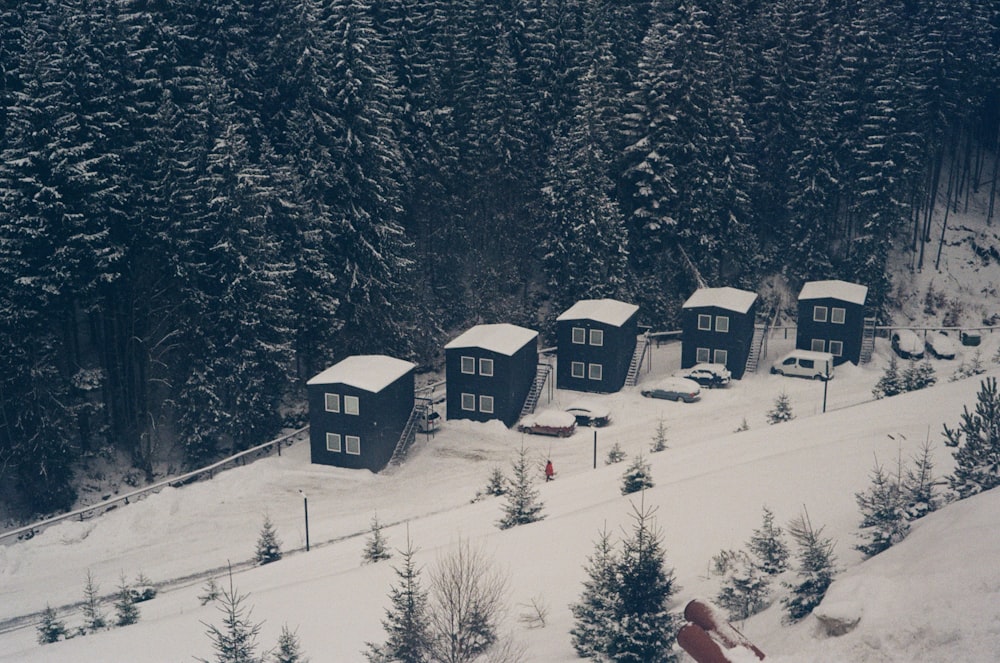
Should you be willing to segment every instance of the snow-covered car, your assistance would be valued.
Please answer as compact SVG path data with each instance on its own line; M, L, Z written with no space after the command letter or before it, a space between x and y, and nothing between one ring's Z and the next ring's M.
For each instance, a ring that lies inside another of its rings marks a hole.
M978 346L981 341L981 334L977 331L962 331L960 334L961 343L965 346Z
M651 387L641 390L641 395L645 397L665 399L676 401L680 400L689 403L693 402L699 399L701 390L697 382L689 379L676 377L670 377L662 380Z
M578 425L585 426L602 427L610 423L610 413L609 409L593 402L585 401L572 403L565 411L573 415Z
M917 334L911 330L907 329L901 329L893 332L891 336L891 345L896 354L905 359L918 359L922 358L924 353L923 344Z
M939 332L934 334L929 335L926 341L926 348L935 358L942 359L954 359L958 351L957 345L954 339L943 332Z
M693 380L703 387L709 388L724 387L730 383L731 379L731 372L727 369L725 365L716 363L698 363L691 367L678 372L676 376Z
M525 417L517 426L518 431L532 434L547 435L562 437L570 437L575 431L577 418L568 412L557 410L546 410L539 413Z
M422 433L432 433L437 431L441 425L441 415L436 411L431 410L419 419L418 430Z

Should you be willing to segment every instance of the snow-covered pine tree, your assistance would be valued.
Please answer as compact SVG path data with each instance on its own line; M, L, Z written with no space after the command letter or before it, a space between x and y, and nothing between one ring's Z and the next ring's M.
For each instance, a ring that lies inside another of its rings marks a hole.
M633 507L634 525L632 535L623 540L622 553L617 562L615 597L613 608L613 626L607 643L606 656L613 661L627 663L645 663L650 661L673 662L676 658L672 651L678 628L677 620L669 611L669 603L676 590L673 570L666 567L660 534L653 519L655 509L647 509L642 505Z
M427 663L429 659L428 650L430 631L428 608L428 593L421 584L420 569L415 565L414 556L417 552L407 534L407 548L401 551L402 565L394 568L398 581L389 591L390 606L386 610L382 623L387 635L386 641L379 645L368 643L364 654L370 663Z
M860 525L865 542L857 545L856 549L870 557L882 552L903 539L909 531L909 526L906 516L906 497L902 487L902 477L888 475L877 461L871 473L871 483L867 491L856 493L855 498L862 516Z
M37 634L37 639L40 644L54 643L65 636L67 632L64 622L58 619L57 612L48 604L42 614L42 619L36 628Z
M901 377L903 385L905 391L912 391L921 389L931 386L937 382L936 375L933 366L928 357L922 361L911 361L909 365L903 372Z
M499 529L504 529L541 520L545 516L541 513L544 506L539 499L539 491L533 486L532 470L527 451L522 445L515 459L512 463L512 475L510 481L510 489L506 496L507 500L504 509L504 515L498 523Z
M376 563L383 560L391 558L392 554L388 547L384 536L382 532L382 526L376 514L372 517L370 525L370 533L363 552L363 563Z
M747 545L749 551L756 561L757 565L768 575L777 575L788 569L789 549L783 539L783 529L774 523L774 513L766 506L762 508L762 526L754 531Z
M120 578L115 604L114 603L116 616L115 622L117 626L126 626L138 622L140 614L138 608L135 604L134 596L123 572Z
M822 600L836 572L835 566L834 543L828 538L822 536L823 528L814 529L806 511L789 524L788 532L798 546L798 563L797 574L798 582L786 585L791 591L791 595L782 599L789 621L796 622L808 615Z
M497 496L505 495L509 489L509 483L501 468L498 466L492 469L487 483L486 492L488 495Z
M652 439L650 450L652 454L658 452L665 450L667 448L667 427L662 417L658 421L657 428Z
M213 576L206 583L203 588L203 593L198 596L201 605L205 605L218 599L221 594L221 589Z
M216 602L216 607L223 615L221 627L203 622L207 629L206 633L212 642L216 657L210 662L204 659L197 659L203 663L259 663L260 657L257 653L257 640L262 624L251 620L252 608L245 605L249 594L239 594L234 587L230 568L228 588L223 588L220 596Z
M885 371L872 390L873 395L877 399L894 396L906 390L902 376L900 375L896 354L892 354Z
M570 632L574 649L579 657L602 660L606 652L610 635L614 628L614 603L617 589L617 576L618 558L610 535L606 528L600 532L593 554L588 558L587 575L579 601L569 606L575 620Z
M285 623L280 632L276 649L272 652L271 656L273 663L309 663L309 659L302 654L299 639L296 632L291 630Z
M94 632L107 626L107 620L100 608L99 588L95 582L89 568L86 575L84 591L84 603L82 608L84 619L83 628L87 631Z
M1000 399L996 378L987 378L981 382L974 411L970 413L968 407L964 407L960 424L954 429L944 426L945 445L957 448L953 453L956 464L955 470L949 478L950 487L963 499L1000 485Z
M770 578L747 553L740 552L734 559L723 580L715 601L727 611L731 620L742 621L759 612L769 605L770 589Z
M776 399L773 408L767 412L767 420L769 424L775 424L789 421L794 419L790 399L786 392L782 391Z
M635 456L633 460L627 468L622 477L621 494L626 495L633 493L652 487L654 483L652 479L650 465L640 452Z
M256 545L255 556L256 563L262 565L280 560L282 556L281 547L281 543L277 536L276 530L268 514L265 514L263 522Z
M936 494L936 480L933 467L932 446L928 439L923 446L919 455L912 458L914 465L907 468L903 484L906 506L906 517L911 521L918 519L938 509L940 501Z
M605 464L608 465L622 462L626 459L627 455L618 442L615 442L609 450L606 457Z

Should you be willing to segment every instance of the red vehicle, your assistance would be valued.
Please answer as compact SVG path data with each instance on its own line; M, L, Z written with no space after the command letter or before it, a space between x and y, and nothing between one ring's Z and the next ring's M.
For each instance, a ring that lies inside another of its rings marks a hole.
M562 437L569 437L575 432L576 424L576 417L568 412L553 410L548 410L537 414L525 417L517 426L518 431L532 434L547 435Z

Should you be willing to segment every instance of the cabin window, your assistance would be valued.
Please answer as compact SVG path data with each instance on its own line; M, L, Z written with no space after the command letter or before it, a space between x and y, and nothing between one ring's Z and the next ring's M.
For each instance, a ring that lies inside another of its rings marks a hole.
M590 332L590 345L595 346L603 346L603 330L596 329L592 329Z
M698 330L705 331L710 331L712 327L712 316L707 314L698 314Z
M827 322L828 316L828 310L826 306L814 306L813 320L817 322Z
M831 314L830 319L832 323L839 324L844 324L846 317L846 312L845 308L839 307L833 307L831 310Z
M494 411L494 396L481 395L479 398L480 412L492 414Z
M359 398L356 396L344 395L344 413L350 415L359 415Z
M581 379L585 377L585 366L584 362L579 362L575 361L571 363L571 377Z
M572 330L572 343L577 344L586 344L586 329L578 327L574 327Z
M696 363L705 363L710 362L711 352L710 348L696 348Z
M480 375L485 376L493 376L494 372L494 363L493 359L481 358L479 361L479 369Z
M723 349L716 349L714 352L714 362L718 364L726 365L728 358L728 351Z
M326 451L338 453L342 451L341 440L341 435L334 433L326 433Z
M325 409L327 412L340 413L340 398L338 394L325 393Z
M843 341L831 340L829 343L829 352L835 356L842 356L843 352Z
M724 333L729 331L729 316L716 316L715 321L715 328L717 332L724 332Z
M825 349L825 341L822 339L811 339L811 351L823 352Z
M467 411L475 411L476 407L476 397L474 394L466 393L461 393L461 406L462 410Z
M461 359L461 373L466 374L475 374L475 367L476 365L474 357L462 356Z
M603 370L603 366L600 364L595 364L591 363L593 364L589 364L589 379L598 381L602 380Z
M354 455L360 455L361 451L360 446L360 438L357 436L347 435L345 438L345 449L346 453Z

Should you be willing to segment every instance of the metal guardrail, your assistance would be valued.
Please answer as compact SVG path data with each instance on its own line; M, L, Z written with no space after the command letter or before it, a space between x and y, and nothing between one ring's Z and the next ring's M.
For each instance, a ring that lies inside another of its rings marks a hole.
M5 532L0 532L0 541L12 538L29 538L50 526L69 519L78 518L82 520L97 513L111 510L169 486L184 484L206 474L210 475L215 471L229 464L253 454L277 446L279 456L282 443L308 430L308 425L270 441L245 450L204 467L166 479L98 503L84 507Z

